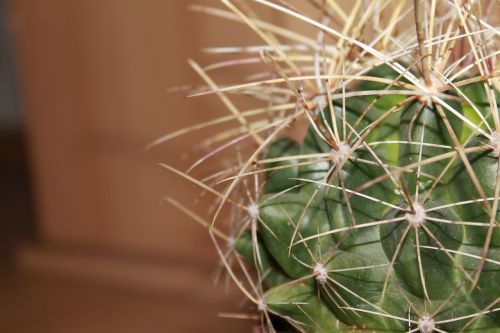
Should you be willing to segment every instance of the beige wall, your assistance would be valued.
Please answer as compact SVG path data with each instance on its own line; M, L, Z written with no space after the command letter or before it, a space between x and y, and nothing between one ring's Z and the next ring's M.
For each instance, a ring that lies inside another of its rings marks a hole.
M182 2L158 1L74 1L52 0L48 2L12 1L17 37L17 44L28 116L29 140L37 193L40 227L44 239L51 242L162 254L167 254L183 245L181 235L200 232L192 224L175 222L182 217L168 208L159 205L159 198L172 187L183 188L178 179L157 171L154 164L159 160L174 160L182 146L176 145L162 147L154 153L142 153L143 146L156 136L196 120L195 102L190 104L179 95L164 94L165 87L195 80L184 60L190 54L196 54L197 36L195 27L188 24L191 16ZM184 193L179 193L182 200L190 197ZM172 236L172 228L177 228L177 237Z
M164 195L169 195L190 206L199 190L178 177L161 170L156 165L160 160L184 169L193 158L184 161L180 158L190 147L203 138L203 134L194 134L147 152L141 151L146 144L162 134L227 113L216 98L186 99L183 94L166 94L165 89L177 85L200 82L185 61L189 56L206 63L210 59L199 52L199 47L240 43L245 34L252 35L250 31L202 14L189 12L185 1L167 0L46 0L42 1L12 0L10 6L26 119L31 166L36 194L38 226L41 238L39 244L21 252L21 265L47 274L68 274L73 277L123 281L135 288L169 293L169 289L189 288L186 294L194 309L205 308L197 327L201 329L216 316L216 312L234 310L234 297L230 300L219 292L210 292L217 260L207 232L173 208L159 203ZM240 323L217 320L215 325L233 328ZM129 260L137 264L128 266L120 264ZM150 261L157 266L148 269ZM207 208L202 205L197 210L203 211ZM158 267L158 262L165 266L164 270ZM206 297L220 300L207 301ZM113 257L121 260L116 264Z

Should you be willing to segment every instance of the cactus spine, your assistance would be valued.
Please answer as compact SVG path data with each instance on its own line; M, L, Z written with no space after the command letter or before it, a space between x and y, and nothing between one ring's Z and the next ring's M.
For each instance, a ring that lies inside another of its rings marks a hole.
M233 59L204 68L190 62L209 87L194 95L217 94L232 113L202 127L235 120L236 127L206 141L235 149L233 163L201 181L177 171L217 197L211 217L203 222L208 226L226 270L260 315L262 332L275 332L276 317L287 321L286 329L308 332L500 332L500 234L498 218L500 195L500 131L497 56L499 31L494 21L500 13L498 2L469 0L354 1L349 11L332 1L223 1L224 8L194 6L195 10L245 23L263 39L263 45L246 48L213 48L213 52L233 54ZM256 64L265 66L245 83L220 87L207 75L209 69ZM312 37L298 29L275 26L260 19L254 10L266 8L317 31ZM241 112L232 101L237 93L252 95L266 106ZM292 130L296 138L300 123L308 123L308 129L299 141L286 136ZM225 233L220 225L225 218L233 228ZM231 211L228 217L220 213L225 209Z

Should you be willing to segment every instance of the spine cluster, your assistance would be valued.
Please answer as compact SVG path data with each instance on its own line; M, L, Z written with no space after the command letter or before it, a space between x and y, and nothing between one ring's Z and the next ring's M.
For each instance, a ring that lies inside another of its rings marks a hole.
M226 59L203 67L189 61L206 85L191 95L217 95L228 109L230 115L161 137L153 146L192 131L232 123L202 144L212 148L185 173L163 163L163 167L189 180L216 199L207 217L202 217L171 198L170 202L207 227L228 275L253 306L240 310L251 319L258 312L262 333L295 330L301 332L439 332L500 333L500 233L498 216L500 196L499 139L500 72L497 63L500 30L495 24L500 12L499 2L463 0L392 0L354 1L346 7L333 0L281 1L262 0L246 1L221 0L221 7L192 6L194 10L245 24L261 38L262 45L209 48ZM260 67L255 73L232 85L218 86L212 73L243 66ZM259 17L259 10L269 10L292 24L282 27ZM239 109L236 95L252 96L263 106L245 110ZM200 169L214 170L209 161L225 153L215 172L205 173Z

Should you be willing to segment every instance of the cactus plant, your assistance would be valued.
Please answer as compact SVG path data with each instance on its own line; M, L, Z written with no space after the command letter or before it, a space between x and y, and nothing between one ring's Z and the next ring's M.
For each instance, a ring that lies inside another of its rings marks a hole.
M500 8L494 1L354 1L349 11L332 1L305 1L301 3L262 0L223 2L226 8L197 7L193 9L245 23L260 36L266 45L243 49L215 48L211 51L222 53L241 52L246 56L203 68L192 61L193 67L207 83L207 90L197 91L193 95L217 94L233 114L199 126L199 128L234 120L238 126L209 140L212 145L224 140L221 148L234 147L234 158L217 173L202 180L164 165L215 195L217 201L209 219L203 219L175 201L170 201L207 226L229 275L261 316L262 331L275 332L276 317L287 321L286 329L309 332L500 332L500 234L498 216L500 196L500 127L497 59L499 30L492 23ZM208 70L250 64L263 64L267 69L248 78L250 82L220 87L207 75ZM315 29L316 35L312 37L293 27L277 26L259 19L251 5L270 9ZM267 104L261 108L241 112L228 96L238 93L251 95ZM309 124L301 139L289 139L287 132L299 137L300 124ZM219 225L223 219L229 220L230 230ZM180 132L157 141L174 138Z

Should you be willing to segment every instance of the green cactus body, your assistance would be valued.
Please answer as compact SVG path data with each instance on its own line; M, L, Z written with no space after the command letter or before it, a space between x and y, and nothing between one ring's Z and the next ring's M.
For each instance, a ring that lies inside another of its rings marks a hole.
M220 0L221 8L196 6L192 9L245 25L258 36L261 44L212 48L207 51L226 58L204 66L189 62L207 85L192 94L217 96L231 114L163 136L154 143L164 142L187 132L231 123L199 144L210 151L186 172L165 166L217 198L207 221L174 201L176 206L209 228L221 260L236 287L248 298L251 310L259 313L261 333L293 332L440 333L500 333L500 232L498 214L500 207L500 95L498 2L467 0L297 0ZM207 167L198 179L201 164L224 151L220 168ZM226 83L242 67L251 72L232 83ZM217 70L229 70L221 86L214 74ZM249 96L253 102L241 106L237 96L246 102Z
M492 209L498 210L495 190L497 186L498 158L495 133L489 133L489 138L480 134L459 118L472 114L467 102L459 102L455 93L441 99L455 110L455 115L435 102L427 104L416 99L398 107L408 96L386 95L377 101L372 97L357 96L333 101L333 113L328 107L316 113L325 128L333 128L331 114L335 115L336 126L342 140L336 149L329 146L312 125L301 144L285 139L276 140L268 150L268 158L314 154L322 160L298 167L279 169L267 174L264 194L259 200L258 244L267 292L263 298L271 313L290 318L293 326L309 332L500 332L500 311L496 311L500 294L500 232L497 220L490 218ZM491 108L482 93L482 85L472 84L462 90L479 108L484 117L490 121ZM254 262L251 236L243 234L236 248L249 262ZM396 79L397 73L385 64L371 71L368 75ZM358 85L359 90L385 89L380 83ZM272 163L272 167L298 163L292 158ZM480 116L467 118L483 129ZM459 149L467 156L468 165L460 158ZM478 177L474 180L467 168L472 168Z

